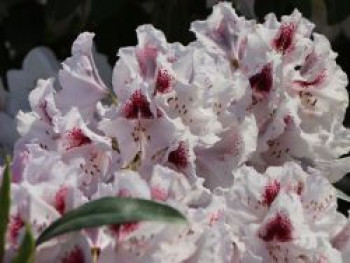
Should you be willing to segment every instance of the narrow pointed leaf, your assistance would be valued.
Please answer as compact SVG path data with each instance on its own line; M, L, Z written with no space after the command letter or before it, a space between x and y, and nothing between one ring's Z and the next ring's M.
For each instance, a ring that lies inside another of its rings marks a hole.
M2 263L3 261L5 249L5 244L6 232L9 219L10 201L10 172L9 161L8 161L5 168L4 172L1 186L0 191L0 262Z
M158 203L149 200L126 198L106 197L85 204L78 208L67 213L62 217L51 224L39 237L35 243L38 245L52 238L62 234L87 228L97 227L112 224L119 224L131 222L146 221L162 221L172 223L182 223L186 222L185 217L175 209L166 205Z
M16 256L12 261L12 263L34 263L35 259L35 241L29 225L26 225L25 232L24 236L19 249Z

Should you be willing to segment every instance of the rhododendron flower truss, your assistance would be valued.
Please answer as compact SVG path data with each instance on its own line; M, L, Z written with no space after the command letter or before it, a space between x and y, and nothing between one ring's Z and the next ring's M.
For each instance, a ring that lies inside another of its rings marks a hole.
M15 144L12 165L12 206L6 241L7 258L12 259L21 241L26 223L31 223L35 238L54 220L84 203L108 196L148 199L167 204L181 211L188 219L188 225L168 225L155 222L130 222L83 230L78 233L64 235L39 246L36 252L38 262L124 262L208 263L213 262L346 262L349 251L349 221L337 211L336 192L331 184L344 176L350 168L350 158L339 158L350 151L350 132L342 124L348 103L346 75L336 63L336 54L325 37L312 32L314 26L297 11L278 20L274 14L268 14L262 24L239 17L229 3L219 2L207 20L193 22L191 29L198 39L186 46L179 43L168 43L163 33L150 25L139 26L136 31L138 42L136 46L121 48L112 74L107 68L96 66L93 44L94 33L81 33L73 44L71 57L67 58L49 79L40 79L29 95L30 112L24 108L17 115L17 130L21 136ZM4 112L6 104L1 98L0 109ZM0 133L0 146L6 146L2 141L6 136Z

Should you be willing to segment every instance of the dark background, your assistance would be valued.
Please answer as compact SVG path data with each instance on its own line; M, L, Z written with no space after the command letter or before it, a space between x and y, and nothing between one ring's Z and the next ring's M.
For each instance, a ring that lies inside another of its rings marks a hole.
M211 12L211 8L207 6L206 0L0 0L0 75L6 87L6 73L8 69L20 68L24 57L31 49L37 46L49 46L60 61L70 55L71 44L79 33L83 31L92 31L96 33L95 41L98 51L106 55L111 65L115 64L117 51L120 47L134 45L136 44L136 35L135 30L138 25L150 23L164 32L169 42L179 41L184 44L194 40L194 36L189 30L190 22L197 19L205 19ZM238 12L249 17L255 16L261 21L266 13L273 12L280 16L284 14L289 14L297 7L305 16L311 19L315 10L312 5L317 1L323 1L326 7L328 24L335 25L340 23L348 17L350 12L350 0L256 0L253 12L248 12L242 7L242 3L237 0L232 2L238 7ZM350 77L350 40L343 34L339 34L332 42L333 49L339 53L338 62ZM335 185L350 195L350 175ZM340 209L343 213L350 208L345 202L340 201ZM345 119L345 126L350 127L350 109ZM315 30L322 31L322 27Z

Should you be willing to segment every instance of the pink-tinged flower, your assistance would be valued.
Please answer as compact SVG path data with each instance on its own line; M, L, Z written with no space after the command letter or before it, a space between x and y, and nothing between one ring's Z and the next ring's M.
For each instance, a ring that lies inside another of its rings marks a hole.
M338 56L333 52L328 41L324 36L314 33L313 35L314 41L311 49L307 54L304 60L300 63L300 67L295 71L291 81L289 93L298 93L303 111L307 111L314 112L318 115L325 115L330 111L343 115L345 112L348 102L346 95L347 76L336 63L334 59ZM331 111L330 103L334 103L337 100L335 107ZM330 122L334 117L327 116ZM323 121L327 121L326 117Z
M126 166L132 162L138 154L142 162L144 160L153 161L153 162L161 157L169 148L174 140L178 137L177 122L169 119L155 110L151 108L152 106L143 95L136 95L139 97L132 96L129 101L121 105L117 116L111 119L103 119L100 124L100 129L108 136L116 138L123 164Z
M216 99L214 92L211 92L211 89L217 90L225 88L225 84L229 82L223 72L211 57L204 52L195 48L188 48L185 54L179 58L172 64L172 68L176 75L176 80L172 85L172 89L165 93L158 93L155 99L156 104L165 111L165 112L171 119L180 118L184 125L188 126L191 132L196 136L205 141L214 139L211 138L222 128L218 115L215 111L214 106L212 101ZM209 97L213 95L212 99Z
M81 112L88 116L93 112L98 101L107 96L108 90L101 78L96 67L92 53L93 45L93 40L94 34L86 32L81 34L80 34L73 44L72 49L72 56L64 61L62 65L62 68L59 72L59 81L62 88L58 93L57 101L62 110L67 111L73 106L78 107ZM77 101L77 98L85 98L82 100Z
M335 62L336 54L331 50L329 42L322 36L314 33L314 43L313 48L309 53L301 65L300 70L295 71L288 92L299 98L299 114L301 121L300 125L302 129L307 135L311 137L310 144L312 154L309 158L318 160L322 162L334 159L348 152L350 148L348 141L350 137L349 130L343 127L342 123L348 103L348 98L346 88L348 81L345 74Z
M143 94L146 96L150 95L154 96L158 93L168 93L172 88L172 84L174 81L174 75L167 57L168 44L163 33L149 25L144 25L137 28L138 45L135 47L129 47L120 49L119 54L119 61L117 62L113 71L113 87L117 97L124 102L128 87L135 81L142 81L147 83L147 95Z
M55 97L54 83L54 79L49 79L47 80L39 80L36 87L29 95L29 101L32 111L38 115L39 119L48 124L52 125L53 118L60 115L60 113L56 106Z
M287 16L282 16L280 23L274 14L270 14L266 16L265 21L262 27L258 29L259 34L263 37L273 50L283 55L285 61L283 62L296 63L304 58L306 54L307 50L309 50L311 46L311 41L309 38L314 27L314 24L302 17L301 13L299 11L295 10L291 15Z
M107 150L111 147L111 143L110 139L99 135L89 129L87 125L84 121L79 112L76 108L72 108L66 115L60 118L57 118L56 123L57 127L57 131L59 135L58 140L58 147L61 152L67 152L76 150L85 146L92 145L98 148Z
M37 144L42 148L46 150L56 150L57 146L56 139L57 135L56 130L57 128L55 124L54 119L61 117L61 112L57 109L55 101L55 91L53 87L54 79L50 79L46 80L39 80L35 89L30 92L29 101L33 111L25 113L20 111L17 116L17 130L22 137L16 142L15 151L19 150L21 151L26 148L26 144Z

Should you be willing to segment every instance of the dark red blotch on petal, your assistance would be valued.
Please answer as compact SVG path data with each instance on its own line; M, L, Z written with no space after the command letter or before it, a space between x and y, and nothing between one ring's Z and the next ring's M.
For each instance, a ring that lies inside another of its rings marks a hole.
M167 70L163 69L159 69L157 73L156 84L155 93L166 93L170 91L171 91L171 84L172 78Z
M85 145L91 143L91 139L85 135L81 129L77 127L75 127L73 128L67 132L68 146L66 147L66 151L67 150Z
M267 94L271 91L273 82L272 69L272 65L269 63L262 68L261 72L256 74L251 77L250 77L249 81L252 88L255 92L262 95Z
M150 104L147 99L145 95L139 90L136 90L132 95L130 99L125 105L123 110L125 118L132 119L140 118L144 118L148 119L153 118L153 115L150 108Z
M81 249L77 246L75 246L72 251L69 252L61 261L61 263L83 263L85 262L84 255Z
M309 88L307 87L314 86L312 87L318 86L322 84L326 78L326 76L325 72L322 72L316 76L313 80L297 80L293 82L295 84L299 86L305 88Z
M180 141L178 148L175 150L169 153L168 160L169 162L173 164L178 168L186 168L188 165L188 150L185 144L186 143L182 141L181 143Z
M66 207L66 198L68 190L66 187L61 187L58 191L55 196L55 204L54 204L57 211L62 215L64 214Z
M268 242L275 240L281 242L287 242L292 240L292 234L293 228L291 224L290 220L285 214L281 213L277 213L275 217L270 220L265 227L265 233L261 234L260 232L259 237L265 241Z
M263 195L263 203L267 205L268 206L270 206L275 199L279 193L280 189L280 183L276 180L272 180L272 181L268 183L265 187Z
M137 222L132 222L128 223L120 224L115 224L110 226L111 231L115 234L117 238L120 242L124 240L125 238L126 237L134 231L138 229L139 227L139 223Z
M292 49L294 40L295 33L297 28L295 24L293 23L284 23L286 24L282 24L276 36L273 41L273 46L275 49L284 53Z
M24 226L25 225L23 220L22 219L19 215L15 215L10 218L9 227L9 235L10 241L12 244L16 244L17 243L17 239L20 231Z

